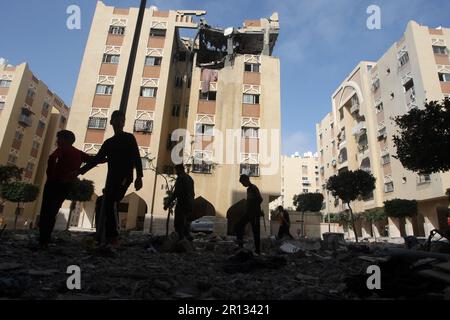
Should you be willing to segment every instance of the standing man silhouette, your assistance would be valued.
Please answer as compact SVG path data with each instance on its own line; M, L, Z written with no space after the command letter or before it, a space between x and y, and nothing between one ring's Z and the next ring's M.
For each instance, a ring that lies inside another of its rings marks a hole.
M97 154L84 166L79 170L79 174L84 174L90 170L98 164L106 161L108 164L108 171L104 191L102 204L98 221L98 237L100 244L110 244L114 246L118 246L119 227L119 219L117 210L117 206L123 198L128 188L133 180L133 170L136 169L137 175L134 184L136 191L142 189L142 179L143 175L141 159L138 146L135 137L131 134L123 131L125 123L125 114L121 111L116 110L112 113L110 123L114 130L114 136L105 141Z
M167 210L175 200L177 200L176 204L174 222L174 226L175 230L178 234L180 241L186 237L188 240L192 240L187 219L191 215L193 211L195 193L194 190L194 181L185 171L183 163L175 166L177 177L174 188L174 191L167 200L164 206L164 210Z
M244 215L241 219L236 226L236 233L239 247L242 248L243 246L243 238L246 226L249 222L251 224L253 236L254 237L255 253L259 255L260 253L260 220L262 212L261 209L261 204L263 200L259 190L255 185L251 183L248 175L242 174L239 180L242 185L247 188L247 196L246 209Z

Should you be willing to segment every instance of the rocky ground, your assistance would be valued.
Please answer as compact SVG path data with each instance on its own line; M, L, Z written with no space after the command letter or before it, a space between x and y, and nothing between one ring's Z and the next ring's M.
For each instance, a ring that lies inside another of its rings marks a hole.
M361 244L340 245L336 250L325 250L319 241L296 241L283 247L284 251L292 249L296 253L286 253L279 249L282 243L269 239L263 239L263 255L255 256L248 250L237 250L232 239L213 235L197 235L192 246L173 247L165 238L135 233L124 233L118 250L114 253L101 251L96 247L92 234L61 232L55 234L54 242L47 251L36 250L36 232L5 232L0 239L0 299L213 299L256 300L339 299L448 299L450 292L445 282L421 276L416 272L438 262L435 258L407 259L399 258L385 252L387 245ZM377 264L382 270L382 289L373 291L367 290L367 266ZM66 272L69 265L78 265L81 270L81 290L68 290L66 283L69 276Z

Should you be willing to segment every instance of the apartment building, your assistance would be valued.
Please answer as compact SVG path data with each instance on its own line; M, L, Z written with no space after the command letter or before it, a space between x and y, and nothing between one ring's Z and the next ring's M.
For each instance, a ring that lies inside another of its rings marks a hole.
M0 59L0 165L14 165L24 169L22 180L42 187L46 177L45 173L48 157L55 147L56 133L60 130L65 128L69 114L69 107L40 80L32 73L27 63L14 66L7 63L5 59ZM39 198L34 202L21 205L16 227L20 229L25 227L25 222L29 223L27 227L34 221L38 214L43 191L41 187ZM0 208L0 214L9 229L14 227L16 204L5 202Z
M339 212L346 209L344 205L332 197L325 189L326 182L329 177L343 170L355 170L359 168L372 173L376 179L376 188L373 194L355 204L354 212L363 212L368 209L383 207L383 201L397 198L404 199L416 199L419 204L419 215L414 219L407 218L405 223L398 220L389 218L389 236L394 237L414 234L421 236L428 235L430 230L444 226L445 221L439 221L437 211L441 208L449 206L445 192L450 186L450 172L421 176L405 169L395 157L396 152L392 138L397 130L392 118L405 113L412 108L423 108L426 100L441 100L450 94L450 63L449 56L450 28L430 28L411 21L401 39L392 45L377 62L360 62L332 95L332 111L316 127L320 166L320 179L326 202L326 212ZM370 236L372 231L369 223L363 220L359 222L358 231L362 236ZM382 226L375 226L374 231L378 236L381 232Z
M298 152L291 156L282 156L281 165L281 205L288 210L295 211L295 206L293 203L294 196L305 193L321 193L322 189L320 184L319 171L319 160L318 155L311 152L308 152L300 156Z
M220 29L209 27L204 17L206 11L180 10L160 11L153 7L145 9L126 114L125 131L134 133L138 143L144 167L143 189L136 193L131 187L119 207L122 228L149 231L155 233L164 232L167 213L163 209L163 199L173 183L173 162L172 151L177 152L184 161L195 182L197 215L206 207L213 208L224 232L227 209L235 202L245 196L245 190L238 182L240 172L249 173L264 195L265 205L268 206L269 197L279 195L279 172L269 175L260 175L258 151L259 129L280 129L280 101L279 60L271 55L278 31L278 18L275 14L272 22L267 19L245 21L243 28ZM113 135L113 130L108 124L111 113L119 107L138 14L138 8L115 8L98 1L85 51L73 102L72 114L68 126L78 137L77 147L91 154L97 153L103 141ZM233 163L224 163L219 155L224 153L226 143L221 143L227 130L237 130L236 138L238 143L240 160ZM74 227L88 228L93 225L94 198L92 202L81 204L70 224ZM95 182L97 196L101 194L106 175L106 165L92 169L85 177ZM196 39L181 37L182 29L197 29ZM279 160L279 149L274 148L275 157ZM185 129L184 133L178 137L177 129Z

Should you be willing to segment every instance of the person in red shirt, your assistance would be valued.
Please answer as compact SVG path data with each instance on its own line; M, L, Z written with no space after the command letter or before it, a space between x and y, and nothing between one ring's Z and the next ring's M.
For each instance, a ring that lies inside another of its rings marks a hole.
M62 130L57 133L57 149L49 156L47 170L47 180L44 187L42 204L40 213L39 226L40 236L39 240L41 248L47 248L55 223L57 214L68 194L71 182L77 177L77 172L83 163L87 162L90 157L89 155L72 146L75 141L75 137L74 133L68 130Z

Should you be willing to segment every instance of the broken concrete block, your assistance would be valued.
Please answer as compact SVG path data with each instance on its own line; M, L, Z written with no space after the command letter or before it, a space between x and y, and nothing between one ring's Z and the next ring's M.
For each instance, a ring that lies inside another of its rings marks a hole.
M300 252L300 248L290 243L286 242L282 244L279 249L280 249L281 252L289 254L293 254L298 252L299 250Z

